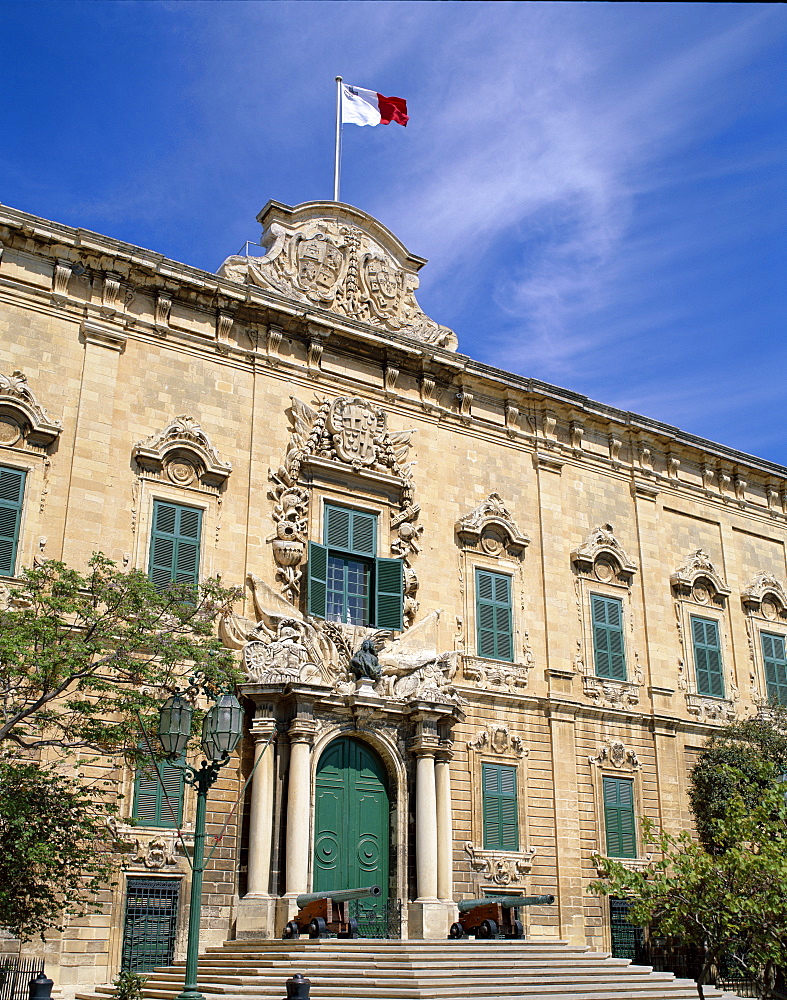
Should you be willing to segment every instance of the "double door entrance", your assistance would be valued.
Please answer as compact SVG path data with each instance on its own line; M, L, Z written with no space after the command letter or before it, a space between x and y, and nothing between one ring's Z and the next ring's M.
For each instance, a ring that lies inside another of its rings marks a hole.
M344 737L334 741L325 749L318 763L315 790L315 849L313 871L313 891L352 889L378 884L383 892L379 898L369 897L355 901L351 908L357 916L362 932L384 937L383 926L387 923L390 837L390 802L387 777L381 759L371 748L356 739Z

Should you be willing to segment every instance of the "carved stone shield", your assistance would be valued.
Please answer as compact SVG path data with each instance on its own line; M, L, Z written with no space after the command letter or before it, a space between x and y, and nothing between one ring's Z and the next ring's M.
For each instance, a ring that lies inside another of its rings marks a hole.
M328 429L332 436L332 442L338 457L345 462L362 466L372 466L377 461L378 449L378 442L385 431L385 414L359 398L339 398L332 403L328 417Z
M308 293L310 298L322 301L332 301L342 276L345 260L344 252L323 233L318 233L311 237L298 241L296 249L297 278L300 286Z
M389 261L377 254L368 254L363 258L362 278L370 304L375 312L381 317L392 317L398 313L403 287L401 273L395 269Z

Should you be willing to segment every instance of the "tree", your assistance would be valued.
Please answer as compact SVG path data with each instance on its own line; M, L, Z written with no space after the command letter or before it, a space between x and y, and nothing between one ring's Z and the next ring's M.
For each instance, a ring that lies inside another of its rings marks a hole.
M590 890L631 900L630 919L659 935L674 936L683 943L697 948L703 959L698 992L720 965L761 983L763 995L772 987L777 967L787 964L787 808L783 784L778 780L787 768L787 743L782 726L783 715L776 711L771 720L758 719L732 724L709 738L691 777L691 802L701 840L697 842L686 830L677 835L656 828L652 821L643 818L643 836L659 857L638 872L627 869L625 861L598 859L603 878L591 884Z
M25 572L0 606L0 926L24 939L59 925L64 914L80 914L96 907L96 899L118 865L107 820L116 808L117 791L95 783L90 788L78 778L80 757L92 752L104 760L107 756L148 757L151 747L140 747L141 723L148 732L155 726L159 705L169 691L187 688L208 696L233 687L240 678L232 655L215 636L215 623L239 595L215 582L157 590L142 571L122 572L101 553L93 555L84 574L52 560ZM62 774L63 763L72 774Z
M80 783L38 763L13 760L4 753L0 755L0 926L24 941L52 927L60 927L66 915L79 915L90 909L97 909L97 895L110 884L115 865L107 829L104 797L82 787Z
M49 746L70 751L90 749L106 754L134 752L140 736L139 718L152 720L166 691L193 686L208 694L234 686L239 678L232 655L215 636L215 621L230 609L239 592L222 588L216 580L194 587L180 584L159 591L142 571L121 572L109 558L94 553L84 574L53 560L22 572L21 582L0 611L0 744L7 740L28 751Z

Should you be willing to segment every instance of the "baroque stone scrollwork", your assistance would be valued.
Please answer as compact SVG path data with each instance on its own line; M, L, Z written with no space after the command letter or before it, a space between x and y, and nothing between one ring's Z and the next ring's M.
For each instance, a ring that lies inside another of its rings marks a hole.
M626 709L639 703L639 685L643 682L635 683L605 679L586 674L582 677L584 694L593 702L600 707L621 709Z
M262 244L268 252L262 257L230 256L219 268L218 274L230 280L262 287L354 320L452 351L458 347L455 333L426 316L419 307L414 294L419 284L417 270L426 262L409 254L391 233L365 213L334 202L315 202L293 208L271 202L258 218L263 225Z
M634 770L641 768L641 763L635 752L627 749L621 741L612 740L601 747L596 755L588 757L589 763L597 765L610 765L619 770L624 768Z
M159 433L135 444L131 455L142 468L155 473L163 474L176 485L187 486L199 478L207 485L218 487L224 483L232 471L231 463L222 461L198 422L191 416L179 415Z
M306 550L309 501L309 493L298 484L302 466L310 462L328 462L349 465L358 475L380 473L394 476L399 481L399 507L391 511L391 553L404 562L404 619L407 624L413 624L418 606L416 595L418 583L411 561L420 551L419 539L424 527L416 522L421 508L416 502L411 463L407 462L412 431L388 432L386 412L358 397L319 398L316 409L296 397L291 397L291 434L284 462L278 469L268 471L272 486L269 495L274 503L273 517L277 530L270 537L283 594L294 604L298 600L302 572L300 568Z
M571 560L579 572L585 575L593 575L603 583L619 582L630 586L631 579L637 568L636 564L630 559L614 535L613 525L607 523L596 527L588 536L583 544L571 551Z
M22 441L36 447L45 447L51 445L62 432L61 422L51 419L43 406L38 402L28 384L27 376L21 370L14 370L9 377L0 372L0 446L12 447Z
M231 615L224 618L218 629L225 646L241 650L248 683L265 685L295 683L308 684L328 688L341 695L353 695L359 683L372 680L374 695L403 702L420 701L456 706L463 703L453 683L457 670L457 653L439 651L437 643L439 612L432 612L396 639L387 631L305 617L282 596L257 577L249 576L257 618L257 622ZM357 677L351 662L363 649L377 658L379 676Z
M482 878L491 881L500 886L519 883L532 869L533 861L537 849L530 847L522 852L508 852L502 853L476 848L470 840L463 846L468 857L471 870L479 874Z
M530 539L519 529L498 493L492 493L471 512L456 521L455 531L465 546L476 548L480 547L486 554L496 556L506 552L514 557L522 557Z
M497 754L512 754L519 757L529 754L521 737L511 733L507 725L499 724L490 724L485 728L480 730L472 740L467 741L467 747L477 751L487 749Z

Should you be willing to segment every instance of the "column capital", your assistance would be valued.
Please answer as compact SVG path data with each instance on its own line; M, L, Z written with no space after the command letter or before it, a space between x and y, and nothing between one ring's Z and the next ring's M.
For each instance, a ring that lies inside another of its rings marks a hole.
M436 752L436 760L439 762L443 762L447 763L451 761L454 755L453 746L453 741L449 740L441 740L438 748Z
M296 743L305 743L309 745L313 744L315 736L316 726L314 722L306 719L296 718L290 722L287 732L291 744Z
M256 743L262 742L266 742L276 730L276 723L274 719L268 718L255 718L250 727L249 733Z
M409 742L409 749L416 757L427 756L435 757L440 749L440 741L432 735L419 734Z

